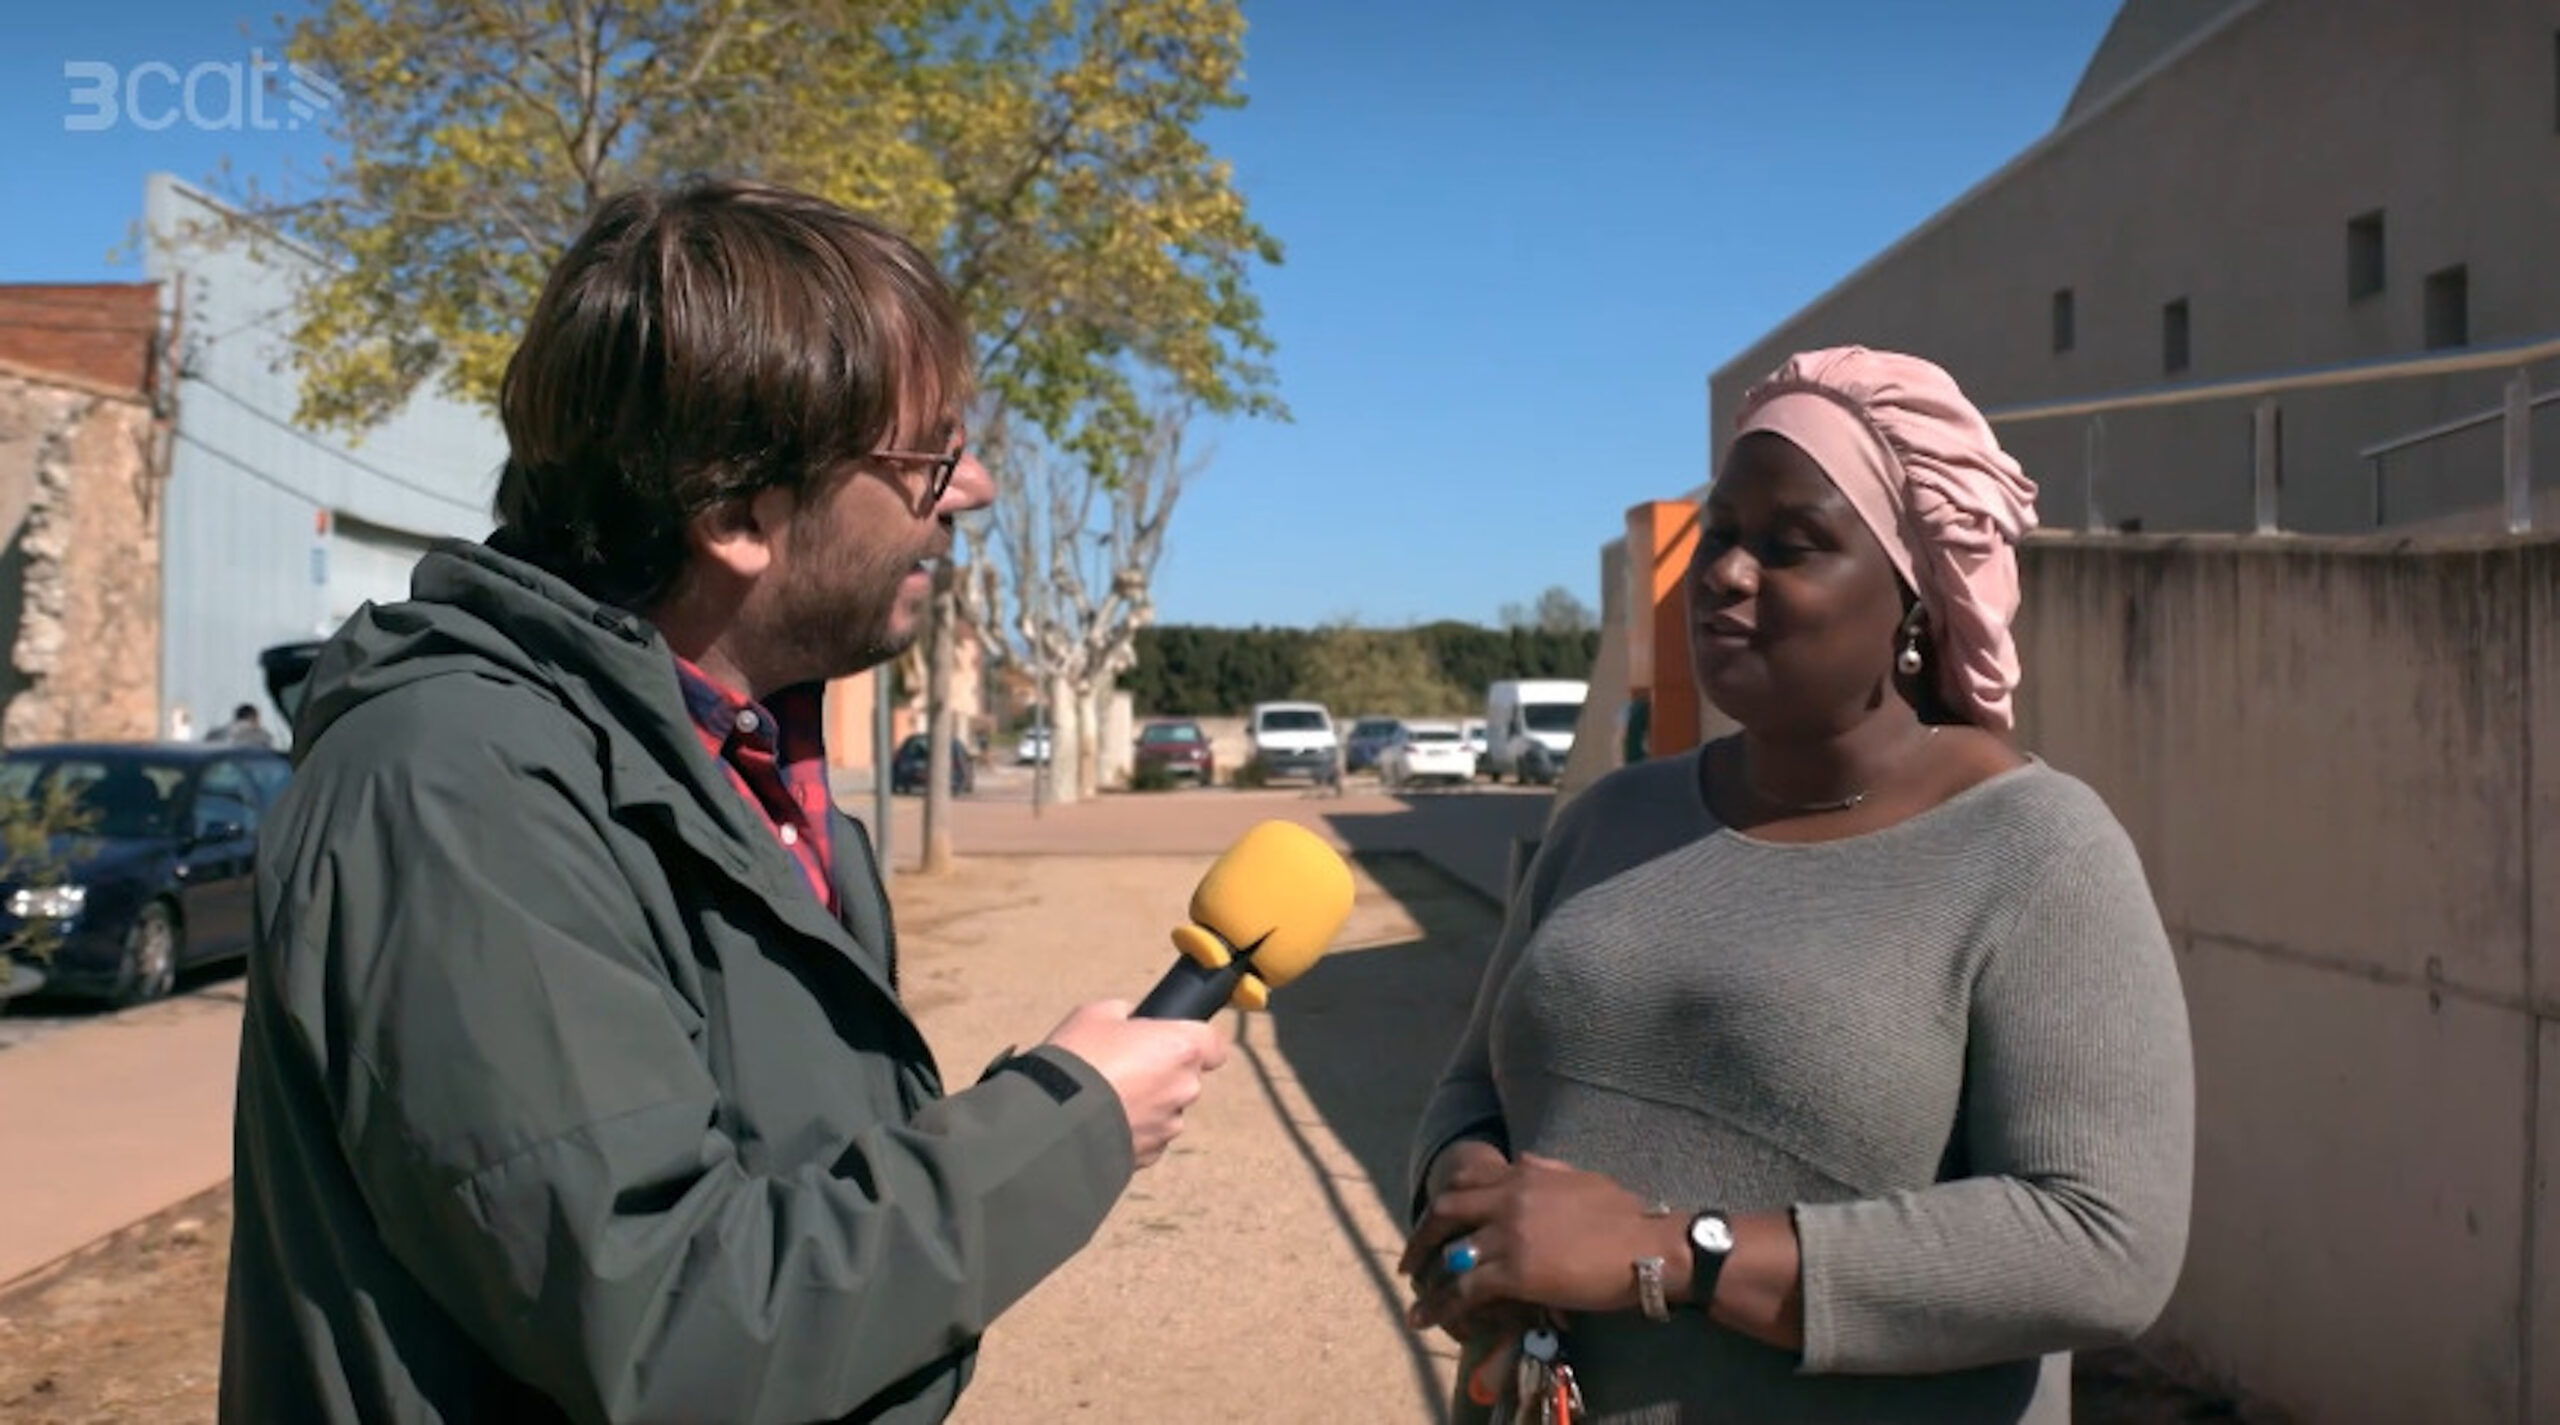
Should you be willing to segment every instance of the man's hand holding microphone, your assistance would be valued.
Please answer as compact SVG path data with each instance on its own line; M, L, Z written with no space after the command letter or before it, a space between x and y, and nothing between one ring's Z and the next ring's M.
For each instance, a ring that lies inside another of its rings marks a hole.
M1181 957L1143 1003L1107 999L1078 1007L1044 1041L1081 1058L1114 1088L1127 1115L1137 1167L1154 1165L1184 1128L1184 1114L1202 1092L1206 1075L1225 1064L1229 1042L1211 1020L1219 1008L1265 1009L1270 990L1293 980L1320 957L1349 914L1354 894L1350 868L1319 837L1294 823L1260 823L1226 851L1202 878L1190 902L1191 922L1173 930Z

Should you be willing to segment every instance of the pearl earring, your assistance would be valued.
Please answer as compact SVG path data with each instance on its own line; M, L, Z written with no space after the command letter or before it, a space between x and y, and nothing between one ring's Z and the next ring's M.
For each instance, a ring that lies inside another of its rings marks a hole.
M1904 676L1916 676L1922 671L1923 657L1919 648L1917 634L1908 635L1895 661L1896 668Z

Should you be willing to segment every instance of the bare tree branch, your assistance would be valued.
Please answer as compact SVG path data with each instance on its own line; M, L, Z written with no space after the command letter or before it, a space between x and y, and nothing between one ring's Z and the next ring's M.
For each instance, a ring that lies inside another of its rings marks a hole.
M1052 747L1070 736L1094 737L1099 729L1063 725L1071 710L1080 723L1118 675L1134 665L1136 633L1153 620L1152 583L1170 520L1184 486L1206 466L1203 457L1185 450L1188 409L1168 404L1155 410L1148 439L1113 479L1055 448L997 438L999 492L983 545L1001 569L986 576L990 585L974 596L987 616L980 626L1003 632L1002 657L1041 683L1043 691L1068 690L1079 708L1051 707L1061 721ZM995 606L1009 596L1009 618L999 618Z

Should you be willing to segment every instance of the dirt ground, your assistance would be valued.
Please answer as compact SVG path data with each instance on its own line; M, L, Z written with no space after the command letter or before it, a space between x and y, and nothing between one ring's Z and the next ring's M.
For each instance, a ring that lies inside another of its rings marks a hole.
M1456 1032L1446 1005L1468 994L1494 918L1483 900L1412 857L1363 858L1360 903L1335 952L1239 1030L1238 1048L1173 1153L1139 1179L1093 1245L999 1323L957 1419L967 1425L1078 1418L1213 1419L1243 1425L1326 1420L1441 1421L1452 1353L1401 1326L1394 1207L1408 1127ZM908 992L950 1078L962 1084L1002 1048L1039 1039L1069 1004L1097 995L1137 996L1162 970L1198 857L1062 857L974 860L958 877L902 879L898 889ZM230 1203L226 1186L113 1235L0 1294L0 1419L32 1425L209 1421L214 1407ZM2175 1387L2128 1355L2084 1360L2076 1418L2094 1425L2265 1418Z

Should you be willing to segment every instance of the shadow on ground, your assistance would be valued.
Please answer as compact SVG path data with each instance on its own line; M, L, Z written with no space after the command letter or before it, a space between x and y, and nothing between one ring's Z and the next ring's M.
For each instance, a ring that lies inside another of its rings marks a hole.
M1362 869L1408 916L1418 932L1412 938L1372 947L1345 947L1327 956L1273 1000L1270 1015L1277 1047L1305 1094L1373 1183L1391 1220L1406 1221L1404 1186L1413 1128L1463 1026L1498 924L1486 901L1414 854L1357 853Z

